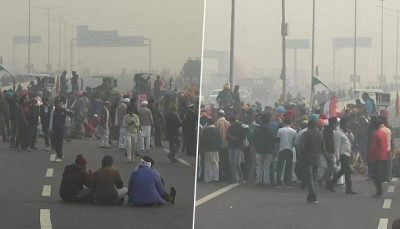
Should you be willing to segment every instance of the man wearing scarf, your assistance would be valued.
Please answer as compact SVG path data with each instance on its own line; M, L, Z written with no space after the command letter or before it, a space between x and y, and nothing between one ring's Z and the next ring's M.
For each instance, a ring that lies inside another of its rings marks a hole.
M154 164L154 160L148 156L144 156L141 160L139 166L132 174L129 181L128 192L129 199L128 200L129 203L136 206L160 206L166 203L174 204L176 197L176 189L172 186L169 194L165 190L164 183L160 175L157 171L152 168Z

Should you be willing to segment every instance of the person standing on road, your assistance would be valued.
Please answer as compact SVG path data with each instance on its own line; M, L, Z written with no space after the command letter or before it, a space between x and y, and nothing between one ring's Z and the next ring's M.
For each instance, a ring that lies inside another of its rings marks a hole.
M168 158L173 162L177 162L176 155L179 150L181 146L181 141L180 137L182 124L182 121L179 116L176 105L172 105L170 106L170 110L165 116L165 125L166 135L169 142L169 147L170 153L168 154Z
M325 147L326 151L324 155L326 161L327 167L324 174L325 182L325 189L327 189L335 171L336 162L335 153L334 134L337 129L338 125L337 117L332 117L328 119L329 124L325 129L324 127L323 134L325 143Z
M200 140L201 144L202 152L204 152L204 181L207 182L219 181L219 156L218 151L220 148L222 140L219 132L215 125L211 124L207 126L202 130L202 135Z
M278 164L277 167L277 184L278 186L282 184L282 172L283 166L285 163L285 167L284 182L288 185L290 185L292 181L293 154L294 142L297 132L291 127L291 123L289 119L285 119L283 122L283 127L278 130L277 135L279 142Z
M9 92L9 93L10 94L6 93L6 99L7 99L10 118L10 130L9 149L14 149L15 145L16 136L18 132L18 113L17 94L16 96L13 92Z
M28 101L26 97L25 96L21 96L19 100L18 112L17 117L18 115L18 122L17 120L18 126L18 132L16 140L15 148L18 150L26 150L31 151L27 147L29 143L28 140L29 140L28 136L29 132L27 131L29 126L29 117L30 113L28 105Z
M49 151L50 149L49 130L50 120L50 116L54 106L50 105L48 97L44 97L43 99L43 103L40 107L39 109L40 111L40 118L42 129L44 139L45 143L45 147L44 150Z
M242 181L243 177L243 173L242 171L241 164L244 158L243 152L244 142L246 139L246 131L241 122L237 121L233 116L230 120L230 126L227 132L228 148L228 155L231 172L233 182L238 182Z
M129 181L128 192L129 198L127 202L135 206L160 206L166 203L174 204L176 197L176 191L175 187L171 187L170 193L166 193L165 186L160 174L153 168L154 164L154 160L147 156L144 156L141 160L138 168L132 173Z
M36 147L35 145L37 141L37 130L39 122L39 101L35 98L34 98L30 100L29 108L30 112L28 120L29 125L28 126L28 142L30 149L34 150Z
M120 103L116 109L115 120L114 120L115 125L119 132L118 136L118 147L120 150L126 148L126 147L124 144L124 138L126 129L125 128L123 125L123 119L128 112L127 111L127 105L130 101L130 99L128 98L123 98L121 103Z
M135 160L135 155L137 148L137 144L138 130L140 126L140 121L138 115L134 114L134 110L130 110L129 113L124 116L121 123L121 128L124 128L124 138L125 142L124 144L126 148L127 158L127 162L129 163ZM132 153L132 149L135 153L133 155Z
M186 147L186 151L187 155L194 156L196 155L197 139L198 114L197 110L194 104L190 104L192 105L189 105L187 110L184 116L182 129L183 133L184 140Z
M310 118L307 131L301 136L300 148L301 152L303 158L302 158L305 168L305 179L308 189L307 202L315 204L318 203L314 184L317 178L317 171L319 166L320 156L325 153L325 147L324 138L317 126L318 118Z
M138 111L140 122L140 128L141 132L139 134L139 148L141 152L148 152L150 151L151 137L151 128L153 124L153 117L151 111L147 106L148 104L148 100L147 102L146 100L141 102L141 106Z
M374 182L376 189L376 193L372 197L382 197L383 192L382 183L387 180L387 168L389 160L391 160L391 131L385 126L386 118L382 116L379 116L375 129L374 133L370 140L370 144L368 157L370 174Z
M113 159L110 155L105 155L102 160L102 167L93 173L92 178L93 179L92 188L96 202L104 205L123 204L124 198L128 193L128 189L123 187L123 182L118 171L112 167L113 163Z
M219 155L220 180L221 179L225 181L229 181L231 178L231 174L229 165L228 152L227 132L230 126L230 123L226 120L225 116L225 112L223 110L219 110L218 113L218 118L214 124L215 126L218 130L220 134L222 140L221 143L221 147L218 153Z
M72 112L64 107L62 102L60 99L56 99L55 103L55 107L51 112L49 129L49 133L51 137L51 141L53 145L57 155L56 162L61 162L63 157L63 142L65 131L65 122L67 115L71 117L73 114Z
M62 200L68 202L93 202L93 194L91 190L91 186L90 170L89 173L86 170L87 160L80 153L76 158L74 163L66 166L64 170L59 193Z
M100 136L100 147L103 148L110 148L109 141L109 136L110 132L109 125L110 122L109 117L110 117L109 112L109 103L110 102L106 101L103 103L103 107L100 114L100 121L98 127L98 133Z
M273 157L276 156L275 146L276 138L275 134L269 124L271 120L272 116L270 113L266 112L261 114L261 123L259 127L255 130L254 135L254 147L256 151L256 177L255 184L260 185L264 185L269 186L273 184L273 181L271 181L270 171L270 167Z
M336 185L339 178L344 175L345 176L346 190L346 194L358 194L352 190L352 186L351 175L352 171L350 166L351 162L352 145L354 141L354 137L349 128L349 121L346 117L340 120L340 128L334 133L335 155L339 155L340 159L340 165L341 167L339 172L334 175L327 188L332 191L335 192L334 186Z

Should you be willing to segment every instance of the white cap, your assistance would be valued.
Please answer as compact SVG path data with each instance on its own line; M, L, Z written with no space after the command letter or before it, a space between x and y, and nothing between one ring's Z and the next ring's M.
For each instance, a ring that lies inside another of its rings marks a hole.
M148 101L147 100L143 100L141 103L142 106L144 106L148 105Z
M124 103L129 103L130 101L130 99L129 98L125 98L121 101Z

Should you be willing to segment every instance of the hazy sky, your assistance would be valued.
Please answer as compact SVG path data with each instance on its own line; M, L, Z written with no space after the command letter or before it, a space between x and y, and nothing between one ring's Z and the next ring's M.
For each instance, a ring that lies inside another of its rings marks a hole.
M203 0L171 0L167 1L153 0L142 1L138 0L86 0L82 1L76 0L32 0L32 6L54 7L62 4L66 7L53 10L52 14L57 15L73 14L68 18L68 45L71 35L71 27L79 24L88 25L90 30L118 30L121 36L144 36L152 39L153 49L153 70L161 70L168 67L173 72L179 73L187 58L196 58L201 56L201 48L203 13ZM81 61L81 68L90 68L92 73L120 73L122 68L127 68L128 73L134 69L148 70L148 50L146 46L141 48L85 48L75 51L75 66ZM12 37L18 35L28 35L28 0L1 0L2 11L0 15L0 54L3 58L4 65L12 69ZM44 10L32 8L32 35L42 35L42 44L36 44L32 46L32 61L36 68L44 69L47 59L47 16ZM59 30L58 17L51 20L51 61L53 68L58 64ZM27 61L27 51L26 44L16 47L16 70L21 70ZM62 49L61 63L64 63L64 33L62 33ZM69 66L69 44L68 46L68 62Z
M281 12L281 1L251 0L253 1L236 1L236 58L241 77L252 74L256 69L274 73L274 77L278 79L281 67L281 38L280 34ZM354 0L316 0L316 24L315 63L319 66L320 78L332 85L333 57L332 38L337 37L354 37ZM381 9L377 7L382 2L375 0L358 0L358 36L365 36L372 37L372 48L358 48L358 72L364 80L364 85L371 81L377 81L377 77L380 72L380 53ZM218 1L207 1L205 47L207 49L229 51L230 21L230 0L220 0ZM288 39L299 38L311 38L312 20L312 0L286 0L286 19L289 24L289 34ZM384 74L388 79L392 80L395 70L396 26L396 18L392 16L385 16L384 43ZM350 76L353 71L353 49L340 49L336 54L336 70L337 80L348 85ZM298 55L298 66L299 74L303 74L303 82L309 80L311 65L311 50L299 50ZM287 61L289 86L294 86L294 56L292 50L287 50ZM400 9L400 0L385 0L385 7ZM205 59L205 69L215 68L215 61ZM385 10L386 15L395 13Z

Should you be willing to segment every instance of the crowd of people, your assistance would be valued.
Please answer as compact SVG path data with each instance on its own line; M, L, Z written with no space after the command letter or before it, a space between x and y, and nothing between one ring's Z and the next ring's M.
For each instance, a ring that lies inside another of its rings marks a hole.
M344 183L347 194L357 194L353 188L351 176L355 173L367 174L373 181L376 187L375 197L383 196L382 182L390 181L392 172L391 170L392 158L396 155L386 114L378 115L374 102L367 94L363 94L362 101L358 100L353 104L348 104L344 110L332 115L323 114L321 108L310 108L304 100L300 99L282 104L277 103L273 106L262 107L261 103L251 104L245 104L237 100L238 94L234 96L235 92L230 89L229 85L225 85L217 98L219 108L202 106L200 115L199 162L198 177L205 182L215 182L220 181L235 182L250 181L257 185L271 187L286 185L290 186L298 183L300 188L308 188L307 203L318 203L315 185L334 192L336 186Z
M39 136L43 136L44 145L43 150L56 152L55 162L63 162L63 140L69 142L73 139L79 139L85 141L90 138L98 139L100 148L109 149L113 147L125 152L127 162L130 163L141 157L139 167L132 173L128 189L123 188L123 184L118 172L112 168L112 156L103 157L102 168L93 173L85 170L86 160L83 155L79 155L74 164L66 166L60 190L60 194L63 200L70 201L93 201L106 204L119 203L125 195L129 195L129 202L136 205L161 204L167 202L174 203L176 191L173 187L168 194L164 189L164 184L158 172L153 169L154 160L149 157L149 152L155 148L163 147L163 141L168 141L170 152L167 157L173 162L177 162L176 156L180 150L192 156L196 156L197 136L197 124L198 116L197 107L198 93L191 91L163 91L163 81L158 77L154 82L154 86L144 94L134 90L123 95L119 94L106 80L100 87L94 89L87 87L85 91L81 92L77 84L78 76L75 72L71 81L73 91L67 91L65 72L61 76L61 91L53 92L47 89L41 81L36 84L32 81L27 89L9 90L0 91L0 130L4 142L8 142L10 150L21 151L32 151L38 148Z

